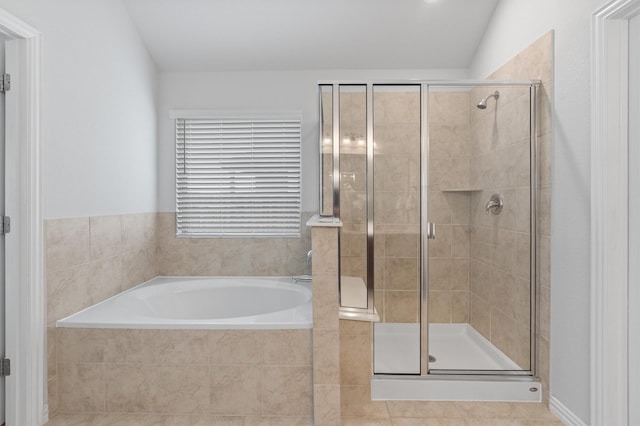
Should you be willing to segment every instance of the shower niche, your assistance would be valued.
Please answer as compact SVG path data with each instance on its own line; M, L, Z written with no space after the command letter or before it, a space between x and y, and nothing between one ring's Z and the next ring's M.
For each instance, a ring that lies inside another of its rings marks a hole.
M492 376L533 380L536 374L536 237L536 109L537 81L410 82L384 83L320 83L321 215L339 217L343 224L340 233L340 297L342 317L373 321L373 377L403 377L440 378Z

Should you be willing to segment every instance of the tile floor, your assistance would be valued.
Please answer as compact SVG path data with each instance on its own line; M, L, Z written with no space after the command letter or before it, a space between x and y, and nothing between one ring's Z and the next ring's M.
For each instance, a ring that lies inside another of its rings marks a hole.
M541 425L560 426L564 425L544 405L532 403L499 403L388 401L383 403L386 415L373 418L361 417L342 417L342 426L536 426ZM181 415L111 414L59 414L48 422L46 426L312 426L312 420L307 417L277 417Z

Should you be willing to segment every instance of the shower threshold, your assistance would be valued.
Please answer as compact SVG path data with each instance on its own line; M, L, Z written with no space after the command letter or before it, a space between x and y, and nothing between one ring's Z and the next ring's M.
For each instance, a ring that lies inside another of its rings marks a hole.
M541 385L530 376L523 375L517 376L503 375L499 372L511 371L517 374L522 369L468 324L429 324L429 355L435 357L435 361L429 362L430 375L406 374L419 372L419 349L416 344L419 340L419 324L376 324L375 337L376 356L374 360L374 372L388 374L374 374L371 379L372 399L377 400L490 401L514 401L539 402L541 398ZM464 374L472 370L477 374Z
M406 400L429 401L483 401L506 402L541 402L541 384L529 377L471 376L446 376L429 374L425 376L410 376L374 375L371 379L371 400Z

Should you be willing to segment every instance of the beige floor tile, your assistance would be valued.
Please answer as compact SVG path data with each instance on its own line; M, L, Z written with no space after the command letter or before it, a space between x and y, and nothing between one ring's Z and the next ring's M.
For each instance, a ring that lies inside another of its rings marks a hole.
M392 426L391 419L373 418L341 418L341 426Z
M421 418L392 418L392 426L467 426L467 422L461 418L450 419L444 418Z
M458 418L462 417L454 402L426 401L388 401L387 406L391 417L439 418Z
M100 419L100 415L92 414L58 414L49 420L45 425L48 426L95 426L99 424Z
M110 414L61 414L56 416L47 423L46 426L243 426L245 423L245 416L226 416L204 415L177 415L129 414L114 413ZM290 425L298 426L297 422ZM306 423L298 423L304 425Z
M165 417L160 415L136 414L104 414L94 426L163 426L167 425Z
M200 415L190 415L188 416L167 416L165 420L165 425L168 426L243 426L245 422L245 417L241 416L222 416Z
M524 419L487 418L485 419L467 419L467 426L563 426L563 424L560 420Z
M311 417L261 417L247 416L244 426L313 426L313 421Z
M498 402L457 402L455 403L464 418L471 419L483 419L488 418L493 419L497 419L501 418L506 419L547 420L555 421L557 419L544 404L538 403L520 403Z
M514 410L517 416L522 418L534 420L538 419L555 421L559 420L548 408L545 404L539 403L512 403L514 406Z

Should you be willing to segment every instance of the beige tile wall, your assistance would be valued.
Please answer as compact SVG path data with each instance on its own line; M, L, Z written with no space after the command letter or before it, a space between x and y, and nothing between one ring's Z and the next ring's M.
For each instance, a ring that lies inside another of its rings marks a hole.
M155 260L156 242L156 214L151 213L126 215L47 220L45 224L47 299L47 324L51 325L57 320L157 275L157 265Z
M496 107L491 99L485 111L476 110L474 103L487 94L484 87L482 94L476 89L470 103L472 145L476 146L471 159L471 180L492 189L472 194L471 203L471 324L523 367L528 368L529 337L529 248L529 198L527 170L528 146L526 139L528 131L528 96L521 90L500 88L501 95ZM493 79L537 79L542 82L538 95L539 127L537 137L538 178L537 233L537 313L539 326L536 336L539 376L543 384L544 398L548 399L549 352L550 238L551 166L551 145L553 32L549 32L520 53L488 78ZM505 209L500 216L485 216L484 205L493 191L501 192L505 199ZM473 143L475 135L480 137Z
M312 231L313 257L313 385L313 402L314 424L320 426L340 426L341 411L340 362L341 357L339 329L338 268L338 228L332 227L313 227Z
M523 369L530 369L530 311L528 304L530 297L529 259L530 227L530 168L529 111L530 99L528 87L482 87L471 90L470 108L471 149L470 168L472 185L480 190L471 193L470 261L471 287L471 324ZM486 204L494 192L504 198L504 207L500 215L486 214ZM486 110L476 109L475 104L482 98L497 89L501 92L498 100L489 100Z
M370 380L372 372L372 323L347 320L340 320L339 328L340 332L340 358L341 390L341 409L343 420L343 424L351 418L379 418L388 416L387 410L384 401L371 401L371 391Z
M128 330L60 328L58 332L57 361L59 388L59 412L84 412L241 415L310 417L312 413L312 369L311 330Z
M157 213L157 237L158 275L175 276L253 276L289 276L310 273L311 266L307 264L306 256L311 247L311 235L305 224L314 213L302 212L301 238L178 238L175 234L175 213Z
M55 321L105 299L157 275L156 250L156 213L139 214L45 220L45 244L47 303L47 344L49 407L50 413L55 414L59 405L58 398L60 394L58 387L61 383L56 359L57 343ZM74 374L83 376L93 374L90 370L76 369Z

